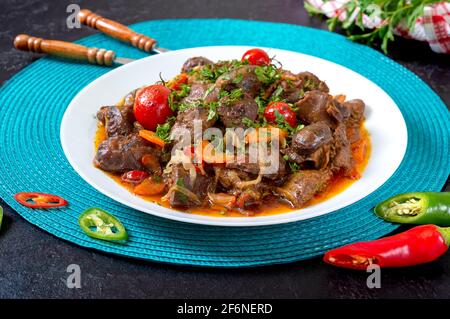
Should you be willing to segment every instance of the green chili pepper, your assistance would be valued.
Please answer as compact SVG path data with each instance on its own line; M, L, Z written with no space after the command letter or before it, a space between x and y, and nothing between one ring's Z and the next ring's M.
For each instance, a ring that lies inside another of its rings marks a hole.
M0 230L1 228L3 216L3 209L0 205Z
M410 193L400 194L378 204L375 208L375 214L387 221L391 222L409 224L432 224L440 226L450 226L450 192L417 192L415 193Z
M95 238L103 240L112 241L124 241L128 239L127 233L122 223L118 219L107 212L99 208L89 208L80 216L78 221L80 226L85 233L89 236Z

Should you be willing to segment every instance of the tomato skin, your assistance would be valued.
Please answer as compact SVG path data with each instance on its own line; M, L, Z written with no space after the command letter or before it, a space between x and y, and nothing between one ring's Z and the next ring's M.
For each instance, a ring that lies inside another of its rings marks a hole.
M134 106L134 114L137 121L147 130L155 131L158 124L164 124L167 118L173 114L169 104L169 97L171 90L163 85L151 85L142 89L137 95Z
M276 121L276 111L277 111L283 116L285 120L290 126L294 128L297 126L297 122L296 113L291 109L287 103L283 102L270 102L266 107L264 111L264 116L268 122L273 123L277 122Z
M270 64L270 59L267 53L263 50L258 48L254 48L247 51L243 55L241 60L243 61L247 60L250 64L255 65L261 66Z

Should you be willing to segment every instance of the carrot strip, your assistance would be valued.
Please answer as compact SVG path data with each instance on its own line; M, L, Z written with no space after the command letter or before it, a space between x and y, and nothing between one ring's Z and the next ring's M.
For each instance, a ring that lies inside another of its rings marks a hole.
M152 178L148 178L138 185L134 187L134 193L140 195L147 196L152 195L156 195L161 193L164 191L165 185L163 182L157 182L152 179Z
M139 132L139 136L143 138L149 142L159 146L164 147L165 145L165 141L157 136L155 132L147 130L140 130Z
M202 159L202 160L207 163L214 164L222 164L233 160L234 158L234 154L230 154L221 152L216 152L214 151L214 147L209 141L203 140L202 143L196 146L195 153L197 158L200 158L200 154Z

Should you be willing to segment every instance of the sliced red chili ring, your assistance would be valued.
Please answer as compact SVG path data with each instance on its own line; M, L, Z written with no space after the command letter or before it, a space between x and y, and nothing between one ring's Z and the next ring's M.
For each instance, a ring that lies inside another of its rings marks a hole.
M40 208L47 208L60 207L68 205L67 201L61 197L56 195L36 192L20 192L16 194L15 193L14 197L18 203L26 207L31 208L39 209Z

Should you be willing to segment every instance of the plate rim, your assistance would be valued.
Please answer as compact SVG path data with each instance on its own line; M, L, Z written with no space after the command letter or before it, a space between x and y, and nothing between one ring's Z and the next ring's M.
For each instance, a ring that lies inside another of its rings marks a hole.
M61 122L60 129L60 142L65 156L69 163L77 174L86 182L97 191L109 198L125 206L136 210L142 213L151 215L170 220L195 224L213 226L240 227L248 227L265 226L283 224L312 219L331 213L357 203L376 191L389 181L401 165L405 157L408 145L408 129L403 114L397 104L389 94L377 84L363 75L345 66L323 58L300 52L290 50L259 46L257 47L266 50L276 50L310 57L336 65L360 76L364 78L383 92L391 101L399 111L405 131L404 147L402 151L401 159L392 174L379 186L363 197L342 207L320 213L310 217L299 214L294 217L282 217L288 213L294 213L300 210L295 210L274 215L247 217L216 217L194 214L198 219L189 218L192 214L165 207L164 208L172 212L186 215L173 215L156 211L143 211L137 204L131 203L113 194L97 184L94 179L85 174L84 172L69 154L68 144L64 142L67 130L64 128L67 126L69 110L76 104L77 100L82 93L94 86L104 78L109 77L113 74L120 71L122 67L132 64L137 64L154 58L160 54L152 55L145 57L115 68L95 79L82 88L72 99L65 109ZM164 55L171 55L186 51L195 50L206 48L211 49L229 47L245 50L255 47L250 45L215 45L211 46L206 46L186 48L165 52ZM147 202L151 206L158 205L150 201ZM277 220L272 220L273 216L277 216Z

